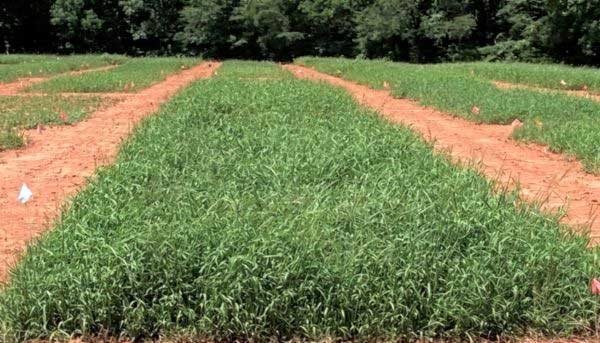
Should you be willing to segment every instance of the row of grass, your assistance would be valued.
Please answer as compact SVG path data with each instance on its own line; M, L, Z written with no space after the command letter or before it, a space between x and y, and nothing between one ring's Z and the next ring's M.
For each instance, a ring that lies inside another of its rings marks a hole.
M452 64L428 65L418 65L380 61L357 60L326 58L299 58L297 63L313 67L323 72L338 76L377 88L382 88L384 82L389 83L393 95L399 98L408 98L416 100L425 105L480 123L509 124L516 118L524 122L524 126L516 130L513 135L517 139L527 142L534 142L548 145L551 150L575 156L581 161L588 172L600 174L600 103L587 99L556 93L544 93L523 89L515 89L503 90L496 87L488 80L465 73L463 69ZM480 110L479 114L474 114L471 109L476 105ZM497 64L490 64L488 68L493 68Z
M445 64L442 68L446 69L451 68L475 76L491 80L508 82L558 90L581 90L586 89L592 92L600 92L600 69L589 67L573 67L564 65L552 64L510 63L488 63L478 62L476 63L467 63Z
M42 55L30 54L0 54L0 65L17 64L29 62L34 62L51 59L52 58L56 58L57 56Z
M190 67L200 61L196 59L174 58L148 58L126 59L119 56L105 55L101 56L91 55L61 57L42 55L9 55L0 58L0 78L4 67L14 75L22 75L50 76L55 73L90 68L119 63L121 65L107 71L97 71L76 75L60 75L51 78L47 81L32 87L28 91L45 92L51 95L24 98L12 97L0 97L0 151L20 147L25 144L21 131L42 124L67 124L79 121L103 104L107 104L111 101L104 101L99 97L63 97L53 94L63 92L133 92L147 87L156 82L162 81L169 75ZM61 113L67 114L68 120L61 119Z
M252 339L395 339L425 337L455 338L517 336L535 332L550 335L584 334L595 328L598 300L589 294L588 283L599 269L597 250L587 250L588 239L568 233L553 219L531 208L516 206L513 194L493 194L490 183L474 172L452 165L407 129L390 124L360 107L343 90L293 79L273 64L227 62L217 78L196 83L167 104L158 115L146 120L123 147L115 165L102 170L64 213L55 228L29 248L24 258L12 271L11 280L0 293L0 333L5 341L96 334L136 338L188 336L215 340Z
M169 75L197 64L200 60L193 58L136 58L134 59L129 59L117 67L107 71L101 71L93 72L77 75L63 75L55 77L45 82L33 86L29 88L30 91L54 93L61 92L134 92L146 88L154 83L162 81Z
M99 97L71 97L49 96L24 98L18 97L0 97L0 151L4 150L17 148L23 146L25 142L21 132L24 129L34 128L40 124L56 124L60 125L73 123L81 120L102 105L106 105L111 101L102 99Z
M10 82L23 77L43 77L66 72L82 70L118 64L123 62L127 59L123 56L113 55L73 55L65 56L43 55L7 55L0 57L0 82Z

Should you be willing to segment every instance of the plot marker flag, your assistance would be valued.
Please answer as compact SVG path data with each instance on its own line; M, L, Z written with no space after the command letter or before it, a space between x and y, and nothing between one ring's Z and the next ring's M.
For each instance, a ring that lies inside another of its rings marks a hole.
M31 190L28 188L26 184L23 184L20 191L18 198L18 202L19 201L23 204L24 204L30 200L33 194Z
M595 295L599 295L600 293L600 280L596 279L598 278L593 278L590 285L590 289L591 293Z

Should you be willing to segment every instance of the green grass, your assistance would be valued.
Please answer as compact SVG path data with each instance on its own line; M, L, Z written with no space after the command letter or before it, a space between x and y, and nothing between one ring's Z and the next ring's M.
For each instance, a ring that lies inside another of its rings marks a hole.
M452 64L428 65L418 65L380 61L316 58L301 58L297 62L317 69L323 72L338 76L377 88L382 88L384 81L389 82L393 96L414 99L425 105L434 107L448 113L481 123L510 124L515 118L523 121L525 125L514 132L514 137L522 141L546 144L552 151L570 154L582 161L587 171L600 174L600 107L600 103L591 100L555 93L543 93L523 89L499 90L488 80L473 76ZM480 115L472 115L471 110L474 104L481 109Z
M22 77L44 77L67 72L95 68L122 63L127 58L116 55L77 55L65 56L43 55L5 55L0 58L0 82L10 82Z
M444 65L444 68L450 68L462 71L464 73L490 80L502 81L546 88L560 90L581 90L585 86L591 91L596 92L600 92L600 70L596 68L586 67L574 67L562 65L552 64L510 63L461 63ZM561 84L563 80L565 84Z
M70 124L81 120L101 105L107 103L98 97L72 97L50 96L36 97L27 98L17 97L0 97L0 151L19 147L24 145L24 140L19 130L33 128L40 124ZM69 117L65 123L60 117L60 113L64 113Z
M32 91L51 92L134 92L145 88L155 83L163 80L171 74L181 71L182 68L187 68L198 63L200 59L188 58L137 58L128 60L113 70L93 72L78 75L65 75L56 77L42 83L33 86L28 89Z
M268 81L288 79L294 78L292 74L286 72L282 72L279 68L274 68L274 65L270 63L257 63L253 61L238 61L232 60L227 62L230 64L235 64L237 68L222 68L217 72L221 77L245 81L254 79L256 81Z
M598 299L589 294L588 283L599 270L597 250L587 250L588 239L566 233L555 220L530 208L516 207L513 194L493 194L490 183L473 171L452 165L407 129L390 124L372 112L359 108L346 92L326 85L295 80L269 64L226 63L215 79L198 82L164 106L159 115L147 119L124 145L114 166L101 170L84 191L77 195L56 226L29 249L0 296L0 332L4 341L95 334L137 338L189 336L214 340L289 338L391 339L429 337L517 336L537 332L552 335L585 334L594 328ZM260 68L277 80L251 80Z
M36 62L53 59L58 56L46 55L42 55L20 54L0 54L0 65L17 64L28 62Z

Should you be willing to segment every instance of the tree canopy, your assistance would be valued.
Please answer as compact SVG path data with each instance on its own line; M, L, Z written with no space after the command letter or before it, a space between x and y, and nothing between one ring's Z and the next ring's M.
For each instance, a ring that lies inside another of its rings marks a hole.
M202 55L218 58L247 58L285 60L301 55L386 58L416 62L429 62L486 59L492 60L551 61L596 65L600 64L600 0L277 0L34 0L4 2L0 7L0 38L6 52L110 52L136 55L179 54Z

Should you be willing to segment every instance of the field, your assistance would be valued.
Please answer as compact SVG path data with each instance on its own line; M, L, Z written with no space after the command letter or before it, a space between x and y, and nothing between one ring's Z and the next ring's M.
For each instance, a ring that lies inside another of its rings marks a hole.
M492 80L503 81L540 87L559 90L582 90L587 89L593 92L600 92L600 71L596 68L583 67L575 68L569 66L548 64L544 65L525 63L457 63L445 67L455 68L463 72L467 72L472 75Z
M135 59L130 59L126 61L112 70L92 72L78 75L67 75L59 76L47 81L33 86L28 89L30 91L54 93L55 92L134 92L147 87L156 82L164 80L170 74L188 68L192 65L197 64L199 60L190 58L185 59L181 58L139 58Z
M47 76L55 74L115 65L122 63L127 58L116 55L85 55L63 56L33 55L8 55L6 56L0 56L0 82L8 82L25 77L34 77Z
M35 128L40 124L57 125L71 124L85 118L87 114L91 113L102 105L109 105L111 101L103 100L99 97L83 97L85 98L55 96L33 97L29 98L25 101L19 97L0 97L0 151L7 149L22 147L25 142L20 130Z
M575 157L583 163L587 171L596 174L600 173L600 126L600 102L559 93L546 93L524 89L498 89L491 81L498 80L511 81L528 85L547 86L558 88L562 76L571 83L582 83L584 79L593 89L599 71L588 73L586 69L582 69L552 66L539 66L528 69L526 64L464 64L416 65L379 61L335 59L301 58L297 62L330 74L342 77L381 89L386 81L395 97L414 99L425 105L480 123L511 124L516 118L525 124L516 130L513 135L517 140L545 144L553 151L567 154ZM478 109L475 113L473 107Z
M422 337L465 339L483 337L562 336L591 334L596 327L598 298L590 293L588 283L598 270L598 249L588 249L589 238L573 234L553 217L519 201L516 193L493 191L492 183L470 169L453 165L407 128L391 124L357 105L345 91L327 85L297 80L273 63L227 61L214 79L197 82L170 101L158 114L146 120L123 146L115 165L102 169L64 211L54 228L29 247L0 295L0 332L6 341L79 335L142 338L194 337L213 340L256 339L416 339ZM386 65L395 92L416 92L430 81L398 89L405 66ZM358 78L358 68L335 61L315 61L321 69L339 68L345 76ZM363 64L362 81L379 85L378 63ZM405 77L421 78L425 74L411 70ZM448 77L452 81L462 76L457 72Z
M37 55L10 55L0 57L0 80L8 84L20 78L36 77L40 79L31 85L25 84L15 92L5 96L0 94L0 151L24 146L26 142L21 131L48 124L55 125L71 124L86 118L87 115L104 106L109 106L117 100L102 93L134 93L163 80L168 76L197 64L200 59L182 58L129 58L113 55L79 55L62 57ZM80 96L71 93L96 93L91 96Z

